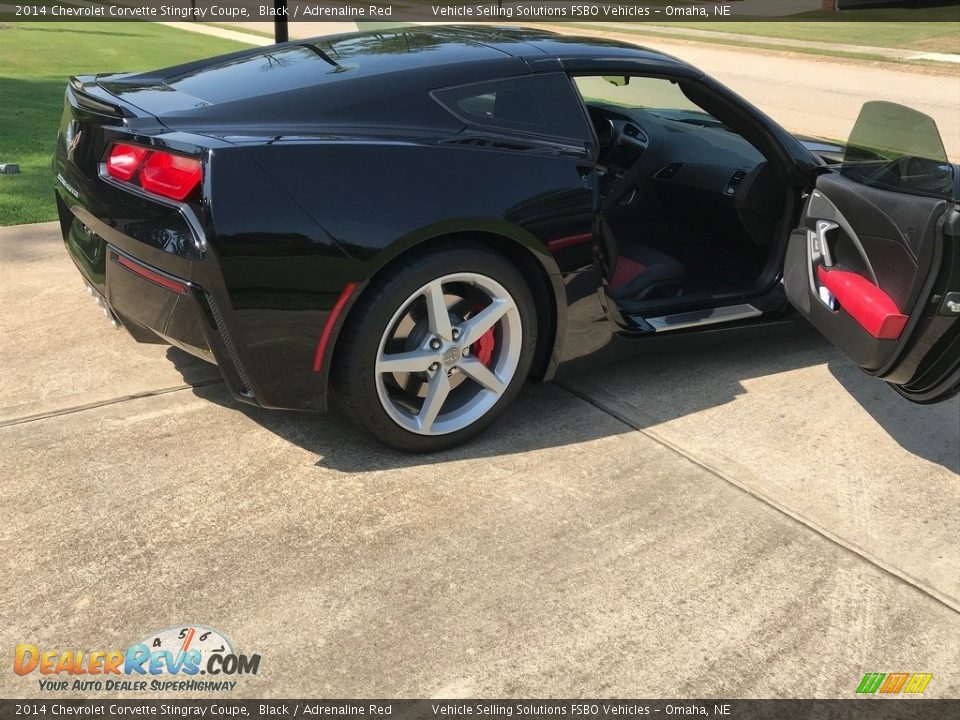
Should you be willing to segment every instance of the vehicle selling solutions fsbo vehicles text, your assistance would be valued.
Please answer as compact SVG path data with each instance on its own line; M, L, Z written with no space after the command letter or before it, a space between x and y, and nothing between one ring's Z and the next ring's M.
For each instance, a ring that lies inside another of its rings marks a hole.
M620 4L592 3L552 6L535 3L527 4L521 3L507 6L495 4L455 5L431 5L431 11L434 16L450 19L465 18L488 18L527 19L548 17L556 19L609 18L617 19L661 16L680 17L694 16L706 18L712 16L730 16L731 10L729 6L714 6L711 13L705 6L668 6L657 8Z

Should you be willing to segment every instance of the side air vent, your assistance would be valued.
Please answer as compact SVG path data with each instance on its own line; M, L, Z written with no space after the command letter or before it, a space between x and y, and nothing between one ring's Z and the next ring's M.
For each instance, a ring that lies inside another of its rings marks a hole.
M739 170L735 172L730 178L725 189L724 194L731 197L735 194L737 188L748 174L747 171Z
M647 137L640 128L632 124L628 123L624 126L623 133L628 136L642 141L646 141Z
M655 175L655 179L665 181L672 180L683 167L683 163L671 163L660 169Z

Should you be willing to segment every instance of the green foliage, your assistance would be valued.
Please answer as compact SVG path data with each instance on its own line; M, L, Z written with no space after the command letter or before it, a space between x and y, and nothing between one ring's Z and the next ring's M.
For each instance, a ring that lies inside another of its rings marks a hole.
M69 76L86 73L148 70L242 49L248 45L151 23L57 23L37 23L0 24L0 161L20 164L21 174L0 176L0 226L53 220L56 216L53 194L54 183L51 162L55 138L61 116L64 90Z

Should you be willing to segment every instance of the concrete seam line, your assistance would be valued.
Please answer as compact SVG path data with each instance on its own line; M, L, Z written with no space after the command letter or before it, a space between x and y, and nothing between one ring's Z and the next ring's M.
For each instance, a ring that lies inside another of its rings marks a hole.
M758 491L730 477L720 470L701 460L675 444L654 432L640 426L608 405L560 381L554 383L568 392L644 435L713 475L810 530L832 543L872 565L901 582L910 586L956 613L960 614L960 600L941 592L859 547ZM600 388L595 388L599 393L610 394Z
M115 398L94 402L53 411L0 421L0 428L18 425L52 418L121 403L132 400L157 396L181 391L183 390L222 384L223 380L211 380L193 385L188 384L131 394Z

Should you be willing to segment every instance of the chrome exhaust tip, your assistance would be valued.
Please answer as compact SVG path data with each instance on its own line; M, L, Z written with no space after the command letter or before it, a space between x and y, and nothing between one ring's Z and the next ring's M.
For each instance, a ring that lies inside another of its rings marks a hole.
M96 304L100 308L104 315L110 322L114 329L118 329L122 326L117 317L110 308L105 299L95 289L89 282L85 282L87 292L93 299Z

